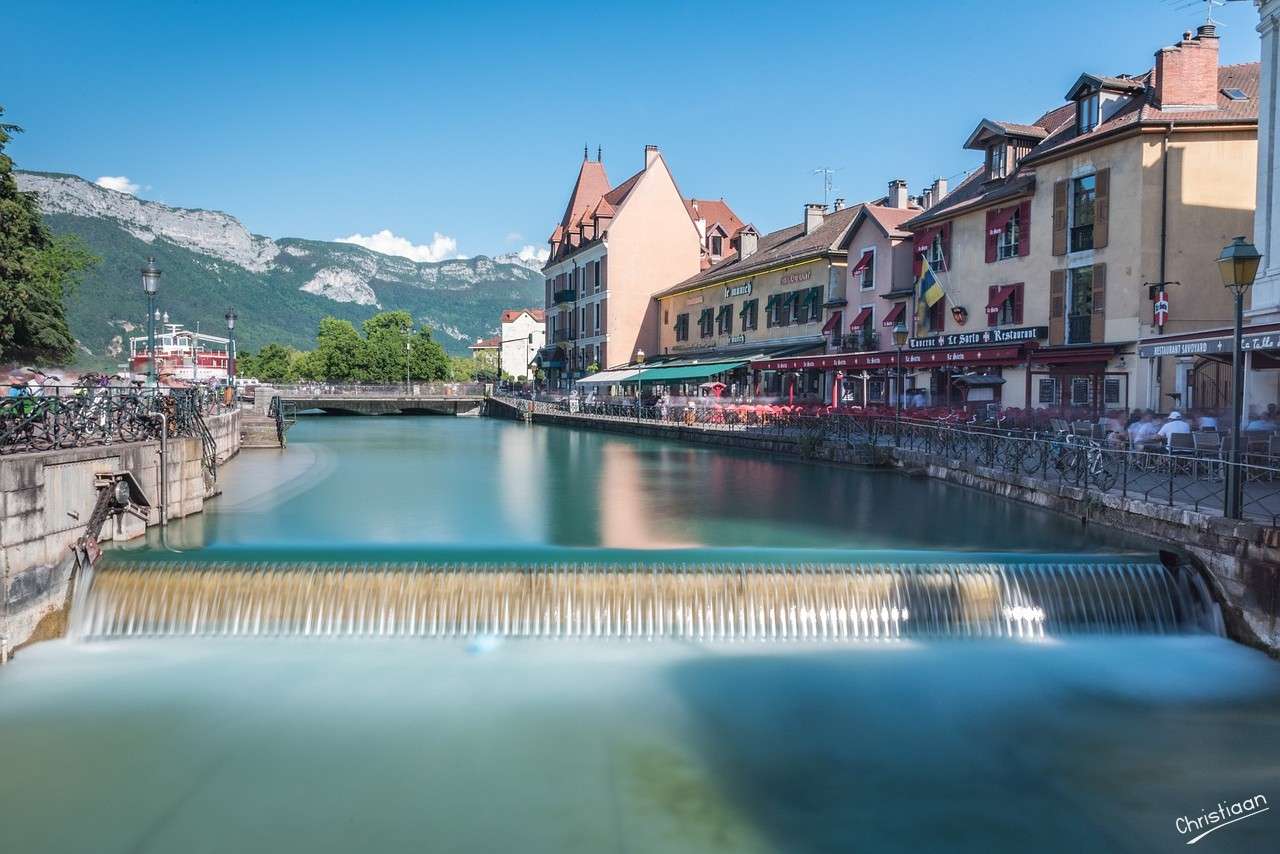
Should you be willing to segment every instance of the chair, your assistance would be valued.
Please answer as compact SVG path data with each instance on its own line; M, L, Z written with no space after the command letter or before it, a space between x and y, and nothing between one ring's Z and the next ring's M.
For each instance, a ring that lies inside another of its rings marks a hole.
M1199 431L1191 434L1196 460L1206 462L1211 476L1220 478L1223 458L1223 438L1220 433L1208 431Z
M1173 470L1177 470L1179 461L1194 461L1197 455L1192 433L1169 433L1168 438L1168 448Z

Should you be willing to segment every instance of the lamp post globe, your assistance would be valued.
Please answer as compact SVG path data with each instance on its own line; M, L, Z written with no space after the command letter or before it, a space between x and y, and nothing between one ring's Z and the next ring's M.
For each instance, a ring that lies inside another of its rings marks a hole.
M902 350L908 340L908 331L904 321L900 320L893 329L893 336L897 351L896 365L897 369L897 388L895 418L896 427L901 418L904 394L904 378L902 366Z
M161 275L161 271L156 264L154 257L149 257L145 266L141 267L141 284L147 299L148 343L148 383L154 386L156 379L155 344L155 324L158 319L154 303Z
M229 384L234 384L236 355L235 350L235 340L234 333L237 317L234 307L229 307L224 315L229 335L228 350L227 375Z
M1217 262L1224 287L1234 294L1234 319L1232 361L1233 372L1232 395L1233 393L1231 464L1228 468L1224 501L1224 517L1232 519L1242 519L1244 479L1240 472L1244 391L1244 365L1242 347L1243 307L1244 294L1253 283L1263 255L1244 236L1238 236L1220 252Z

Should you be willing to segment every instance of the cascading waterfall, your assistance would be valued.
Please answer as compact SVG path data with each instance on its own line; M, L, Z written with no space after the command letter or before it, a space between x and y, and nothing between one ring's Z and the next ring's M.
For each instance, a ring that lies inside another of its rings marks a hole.
M1084 563L822 563L789 565L697 564L636 566L568 564L522 566L514 564L146 563L103 566L84 578L73 605L71 635L84 640L142 637L471 637L676 639L694 641L765 640L833 641L946 637L1036 638L1075 634L1165 634L1218 630L1210 616L1216 609L1204 588L1160 564L1116 560Z

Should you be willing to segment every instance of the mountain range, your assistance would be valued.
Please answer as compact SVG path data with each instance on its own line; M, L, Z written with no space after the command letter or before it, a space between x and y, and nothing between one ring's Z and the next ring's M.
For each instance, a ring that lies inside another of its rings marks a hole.
M173 207L101 187L72 174L14 171L20 189L36 193L44 220L55 234L76 234L102 261L88 272L68 300L68 318L81 349L80 362L105 366L118 362L128 349L127 337L145 333L146 303L138 271L151 256L162 271L156 305L176 323L225 336L225 311L233 305L238 315L236 338L241 352L254 351L271 341L302 349L312 348L318 321L327 314L358 323L381 310L406 309L451 353L466 355L469 342L496 333L501 310L542 304L543 279L535 264L510 255L423 262L383 254L349 243L290 238L274 239L250 233L236 218L223 212Z

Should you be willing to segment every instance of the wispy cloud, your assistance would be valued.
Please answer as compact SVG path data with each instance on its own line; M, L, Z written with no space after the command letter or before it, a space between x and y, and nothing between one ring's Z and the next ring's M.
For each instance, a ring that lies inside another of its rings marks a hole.
M504 239L506 243L521 243L524 239L524 235L517 231L512 231L507 233Z
M102 176L96 179L95 184L101 187L118 192L131 195L135 195L142 188L138 184L132 181L126 176Z
M362 246L373 251L389 255L398 256L421 262L433 262L457 257L457 240L435 231L432 241L428 244L415 244L408 239L395 234L387 228L367 236L358 233L343 237L335 238L337 242L348 243Z

